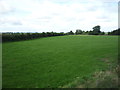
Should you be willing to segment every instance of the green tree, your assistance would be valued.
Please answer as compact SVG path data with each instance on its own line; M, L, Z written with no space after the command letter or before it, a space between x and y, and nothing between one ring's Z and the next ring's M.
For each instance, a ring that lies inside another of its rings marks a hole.
M117 29L107 33L109 34L107 35L120 35L120 28Z
M94 27L93 28L93 35L99 35L101 33L100 28L100 26L98 25Z
M93 32L94 31L89 30L91 31L88 31L89 36L90 35L94 35Z
M77 29L75 33L76 35L84 33L83 32L83 31L79 29Z
M102 32L98 35L105 35L105 32Z
M71 30L71 31L67 33L70 35L74 35L73 31Z

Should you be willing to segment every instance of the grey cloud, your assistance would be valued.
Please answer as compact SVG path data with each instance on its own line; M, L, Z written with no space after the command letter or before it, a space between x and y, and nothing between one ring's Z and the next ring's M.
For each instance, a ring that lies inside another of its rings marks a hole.
M7 1L1 0L0 1L0 14L7 14L15 11L15 8L11 7L8 3L5 2Z
M45 17L36 18L39 19L52 19L52 17L48 16L43 16Z
M108 19L108 17L106 16L99 16L98 19Z
M100 16L96 18L99 20L97 21L102 22L111 22L111 18L107 16Z
M89 11L97 11L98 7L96 6L92 6L87 9Z
M0 15L1 13L2 15L11 13L15 12L15 9L12 9L8 10L0 11Z
M21 21L17 21L16 19L16 21L8 20L0 20L0 25L22 25L22 22Z
M67 17L63 19L69 22L76 21L80 21L80 22L85 20L85 18L79 18L79 19L74 17L68 18Z
M15 22L10 23L13 25L21 25L23 24L19 21Z
M102 8L103 6L103 10L107 12L105 13L117 13L118 11L118 3L116 2L104 2Z

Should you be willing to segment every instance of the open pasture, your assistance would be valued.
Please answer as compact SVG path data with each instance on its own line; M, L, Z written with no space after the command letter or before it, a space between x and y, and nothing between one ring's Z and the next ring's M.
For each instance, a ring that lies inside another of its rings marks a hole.
M69 36L64 36L50 37L31 40L15 42L3 43L2 52L3 74L3 88L12 88L10 87L19 88L47 88L51 87L53 88L62 87L74 81L79 78L79 82L80 81L86 77L91 77L91 76L94 72L106 70L110 68L108 64L105 62L107 61L113 65L117 63L118 47L118 37L116 36L101 36L77 35L73 35Z

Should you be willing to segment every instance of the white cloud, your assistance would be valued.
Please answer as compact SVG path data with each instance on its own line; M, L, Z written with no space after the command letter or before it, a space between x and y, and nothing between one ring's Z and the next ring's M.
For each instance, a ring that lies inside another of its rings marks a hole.
M97 25L101 25L102 31L110 31L114 29L117 29L118 25L117 24L117 14L118 16L117 9L117 4L118 0L113 0L115 1L109 0L65 0L1 0L0 3L0 31L24 31L41 32L46 31L67 32L71 30L75 31L76 29L91 30L93 26Z
M2 0L0 2L0 14L3 14L8 13L14 11L13 8L14 7L9 6L7 3Z
M0 21L0 25L4 27L14 25L22 25L22 22L16 18L4 18L2 19L1 17Z

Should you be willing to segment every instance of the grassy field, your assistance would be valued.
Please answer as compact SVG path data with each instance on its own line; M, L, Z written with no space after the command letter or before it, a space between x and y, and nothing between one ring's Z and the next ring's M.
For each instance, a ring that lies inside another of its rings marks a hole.
M2 57L3 63L3 88L9 88L13 87L18 88L44 88L51 87L53 88L58 87L62 87L67 86L71 83L77 80L81 82L87 78L91 78L94 73L97 72L101 71L105 71L115 66L117 62L118 46L118 37L116 36L84 36L74 35L72 36L65 36L51 37L32 40L15 42L5 43L3 43L3 49L2 47L3 53ZM112 63L112 66L109 66L109 63Z

